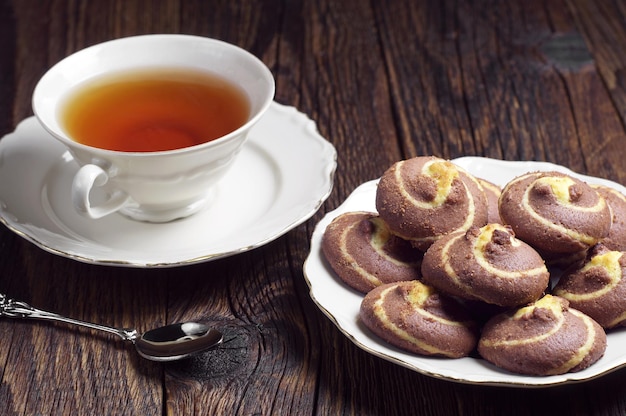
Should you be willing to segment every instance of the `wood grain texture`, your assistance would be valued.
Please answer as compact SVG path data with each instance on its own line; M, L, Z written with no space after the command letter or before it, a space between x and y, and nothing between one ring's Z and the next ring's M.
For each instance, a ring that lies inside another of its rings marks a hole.
M140 414L199 415L550 415L554 414L618 416L626 413L624 370L581 384L539 390L467 385L431 378L375 357L353 345L311 301L302 270L313 228L326 212L338 206L359 183L379 177L395 160L429 154L452 158L471 154L509 160L546 160L583 172L626 183L625 115L626 6L616 0L411 1L305 0L166 0L157 2L136 0L0 0L0 126L6 134L31 113L30 98L36 82L49 66L78 49L117 37L148 33L185 33L218 38L244 47L263 60L276 76L276 100L307 113L338 150L338 166L334 190L319 212L308 221L272 243L246 253L213 262L178 268L151 270L102 267L78 263L45 252L0 226L0 291L44 309L81 319L142 330L184 319L204 319L226 333L224 346L178 363L158 364L140 359L130 346L104 335L59 325L0 320L0 413L10 415Z

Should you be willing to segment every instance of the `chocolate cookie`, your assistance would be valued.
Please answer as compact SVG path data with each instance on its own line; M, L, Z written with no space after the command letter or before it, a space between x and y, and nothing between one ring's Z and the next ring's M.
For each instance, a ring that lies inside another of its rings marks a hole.
M478 345L478 352L483 358L499 367L515 373L540 376L560 374L579 371L593 364L604 354L606 347L606 334L600 325L582 312L569 308L567 300L549 294L534 303L512 312L500 314L491 319L485 324Z
M478 300L491 304L510 307L532 302L542 296L549 283L549 273L542 258L532 247L516 238L511 229L500 224L489 224L481 228L473 227L466 232L457 232L443 237L433 244L425 254L422 264L422 280L427 284L434 286L443 292L469 300Z
M553 293L568 300L571 307L575 308L588 315L599 323L605 329L626 325L626 253L619 251L612 251L602 245L598 245L591 250L587 259L582 266L566 270L555 287Z
M391 166L382 176L378 185L376 196L376 207L380 216L388 225L392 232L402 238L410 241L416 247L425 250L435 241L445 234L456 231L464 231L473 226L481 226L487 224L487 203L484 191L475 178L450 162L439 158L423 156L398 162Z
M456 358L466 356L474 350L478 338L476 325L469 318L467 312L452 298L439 294L436 290L417 281L384 284L374 289L365 296L360 307L360 320L376 335L391 344L407 351L422 355Z
M577 179L559 172L535 172L520 176L508 183L503 190L499 202L500 215L504 223L510 225L518 238L533 246L547 258L568 254L583 252L607 236L611 225L611 216L609 208L604 199L595 190L585 183Z
M423 254L405 241L390 233L386 225L375 213L363 212L349 212L336 217L326 228L322 241L322 250L328 262L337 275L347 284L362 293L366 293L380 284L404 280L412 280L421 278L420 268Z

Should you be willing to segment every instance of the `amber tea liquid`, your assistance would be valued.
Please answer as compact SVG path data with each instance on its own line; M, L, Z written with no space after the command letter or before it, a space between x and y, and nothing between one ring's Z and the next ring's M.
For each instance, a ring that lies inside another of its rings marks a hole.
M137 70L130 72L107 75L84 83L69 93L62 108L61 118L63 126L70 137L80 143L104 149L131 152L151 152L178 149L208 142L231 132L245 124L249 118L250 106L246 94L239 87L220 77L200 71L178 70Z

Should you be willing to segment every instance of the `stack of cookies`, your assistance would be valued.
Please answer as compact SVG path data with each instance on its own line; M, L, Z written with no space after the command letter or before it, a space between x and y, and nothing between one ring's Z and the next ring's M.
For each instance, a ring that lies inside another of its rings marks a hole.
M606 348L606 331L626 323L626 255L626 198L611 188L589 185L571 176L556 172L530 172L514 179L503 188L473 176L449 161L431 156L413 158L395 163L381 176L376 193L376 212L349 212L336 217L325 230L322 247L325 257L339 278L363 295L359 317L364 325L380 338L397 347L417 354L456 358L477 354L498 367L516 373L534 375L551 375L582 370L600 359ZM551 289L551 271L555 267L567 269L558 283Z

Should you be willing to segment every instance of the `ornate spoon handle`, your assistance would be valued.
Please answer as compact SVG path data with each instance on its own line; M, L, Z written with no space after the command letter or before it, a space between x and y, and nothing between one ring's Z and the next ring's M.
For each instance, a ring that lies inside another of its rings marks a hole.
M105 331L116 335L125 340L134 342L138 335L137 331L133 329L119 329L70 318L65 317L60 315L35 308L24 302L11 299L4 294L0 293L0 317L31 319L54 321L77 325L93 329Z

